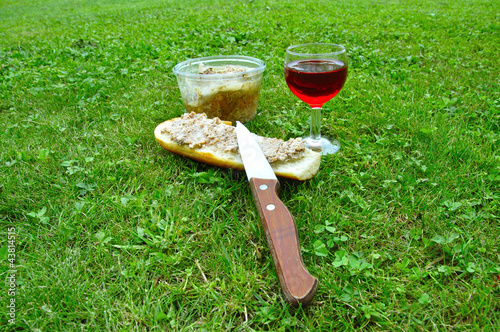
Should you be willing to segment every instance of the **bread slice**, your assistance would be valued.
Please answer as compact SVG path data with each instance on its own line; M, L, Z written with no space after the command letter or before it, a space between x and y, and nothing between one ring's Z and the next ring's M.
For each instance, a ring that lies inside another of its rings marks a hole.
M244 170L244 166L239 151L226 151L209 144L191 147L187 144L178 144L165 128L173 121L181 118L174 118L160 124L155 128L154 133L156 141L164 148L169 151L198 161L220 167ZM277 176L298 180L306 180L311 178L318 172L321 159L321 154L306 148L299 158L289 158L284 160L280 160L269 163ZM231 127L230 122L223 122L219 120L215 126L227 126ZM222 130L228 128L218 128Z

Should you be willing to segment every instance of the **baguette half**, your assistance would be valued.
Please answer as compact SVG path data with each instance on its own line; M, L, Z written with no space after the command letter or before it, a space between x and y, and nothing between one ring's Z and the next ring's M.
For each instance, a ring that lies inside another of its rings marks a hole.
M189 145L177 143L166 129L170 122L180 118L174 118L160 124L155 128L154 133L156 141L164 148L169 151L189 158L198 161L220 167L237 169L238 170L244 170L244 166L239 151L225 151L209 144L196 147L190 147ZM306 180L311 178L318 172L321 159L321 154L306 148L299 158L280 160L269 163L277 176L298 180ZM231 127L230 122L224 122L218 121L217 126L227 126ZM257 136L258 143L260 138Z

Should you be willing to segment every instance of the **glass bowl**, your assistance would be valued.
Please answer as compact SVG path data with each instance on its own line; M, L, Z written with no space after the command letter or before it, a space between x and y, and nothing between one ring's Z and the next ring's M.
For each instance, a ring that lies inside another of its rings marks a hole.
M205 113L210 118L217 117L223 120L234 122L239 121L244 123L253 119L256 114L263 73L266 66L264 62L258 59L246 56L231 55L233 56L215 56L192 59L177 64L173 69L176 76L183 101L187 112Z

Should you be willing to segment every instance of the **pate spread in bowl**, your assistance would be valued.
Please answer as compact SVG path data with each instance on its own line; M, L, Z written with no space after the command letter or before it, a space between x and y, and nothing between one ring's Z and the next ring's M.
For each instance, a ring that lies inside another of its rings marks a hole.
M263 72L266 66L263 61L252 57L236 55L232 56L220 56L206 57L189 60L177 64L173 69L178 81L180 92L187 112L204 113L210 118L217 117L222 120L245 123L253 119L256 114Z

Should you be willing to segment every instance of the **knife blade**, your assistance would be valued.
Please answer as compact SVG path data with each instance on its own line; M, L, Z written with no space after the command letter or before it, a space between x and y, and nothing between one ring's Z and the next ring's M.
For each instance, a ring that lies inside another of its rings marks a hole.
M318 285L318 280L309 273L305 267L301 255L297 229L293 217L288 209L279 198L279 182L262 150L250 131L241 123L237 122L236 129L238 145L253 196L273 260L275 269L284 295L287 302L296 307L300 304L305 306L311 302L316 292Z

